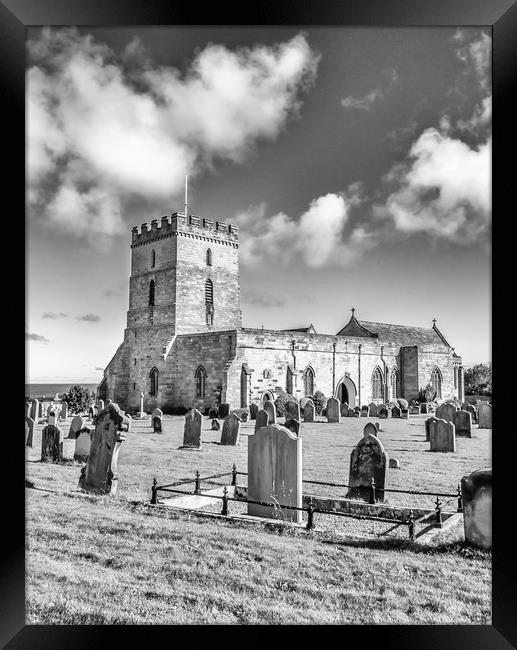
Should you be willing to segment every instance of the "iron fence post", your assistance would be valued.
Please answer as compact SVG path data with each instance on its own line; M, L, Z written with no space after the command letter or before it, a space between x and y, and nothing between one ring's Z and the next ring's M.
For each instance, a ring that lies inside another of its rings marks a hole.
M195 488L194 491L195 494L199 494L200 492L200 475L199 470L196 470Z
M236 486L236 482L237 472L236 465L237 464L233 463L232 472L232 480L231 484L232 486Z
M457 512L462 512L463 510L462 500L462 496L460 484L458 484L457 489L457 497L458 499Z
M307 530L311 530L314 526L314 508L311 497L309 497L308 502L308 507L307 511L308 513L308 517L306 527Z
M410 541L414 541L415 537L414 522L414 518L412 510L411 509L408 521L408 529Z
M436 525L441 528L442 526L442 522L441 503L439 498L437 495L436 499L435 503L436 503L435 509Z
M153 480L152 489L151 504L155 505L157 502L157 481L155 477L154 478Z
M222 509L221 514L226 516L227 514L228 516L228 503L227 488L228 487L224 486L223 491L222 505Z
M376 499L375 482L374 478L372 475L371 482L371 491L370 502L371 504L375 504L376 503Z

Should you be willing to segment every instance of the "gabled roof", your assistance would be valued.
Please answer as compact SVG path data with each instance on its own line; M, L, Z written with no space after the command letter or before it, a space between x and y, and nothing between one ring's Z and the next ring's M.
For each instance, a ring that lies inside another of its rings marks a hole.
M311 333L317 333L312 323L307 327L297 328L291 328L279 330L279 331L290 332Z
M353 314L349 321L337 334L337 336L362 337L369 338L377 338L381 343L399 345L403 346L408 345L418 345L435 344L440 342L449 347L451 347L438 329L435 324L430 328L408 326L374 322L366 321L359 321Z

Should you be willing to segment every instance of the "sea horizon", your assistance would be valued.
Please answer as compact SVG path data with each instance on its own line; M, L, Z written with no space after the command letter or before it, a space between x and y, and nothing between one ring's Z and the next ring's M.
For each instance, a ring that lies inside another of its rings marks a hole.
M69 388L74 385L79 385L84 387L91 391L95 391L99 383L93 383L73 381L71 382L55 382L51 383L37 382L30 382L25 384L25 396L33 399L41 397L48 397L53 398L56 394L60 394L68 392Z

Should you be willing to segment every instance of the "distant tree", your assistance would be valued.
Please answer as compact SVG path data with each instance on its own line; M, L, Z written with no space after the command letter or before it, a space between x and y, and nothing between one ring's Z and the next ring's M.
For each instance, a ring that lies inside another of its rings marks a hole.
M73 413L79 413L87 408L90 398L90 391L85 387L78 385L70 386L69 392L62 395L62 401L67 403L69 410Z
M295 397L288 393L282 393L275 399L274 403L277 416L282 417L286 415L286 402L292 402L297 403Z
M492 371L491 364L478 364L464 370L464 377L465 395L492 395Z
M327 398L321 391L317 390L314 393L313 400L315 407L316 412L318 415L322 414L322 410L326 407Z

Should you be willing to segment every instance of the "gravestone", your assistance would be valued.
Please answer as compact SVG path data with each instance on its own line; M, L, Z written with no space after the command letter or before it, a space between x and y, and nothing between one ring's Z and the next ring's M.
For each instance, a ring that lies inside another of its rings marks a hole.
M430 441L430 434L431 430L435 425L435 424L438 420L438 418L432 416L426 420L425 421L425 431L426 441Z
M381 431L382 431L381 427L379 422L375 422L374 424L376 428L377 433Z
M369 406L367 405L363 405L361 408L361 417L369 417L370 413Z
M429 410L429 406L427 402L424 402L420 404L420 413L423 414L428 414Z
M377 436L378 430L374 423L367 423L363 430L363 435L367 435L368 434Z
M338 399L331 396L327 401L327 423L340 423L340 403Z
M391 410L391 417L394 418L401 418L401 410L398 406L394 406Z
M55 411L53 410L52 410L48 412L48 424L56 425L56 420L57 420Z
M212 419L211 426L211 430L214 430L219 431L220 429L220 425L218 420L216 419Z
M474 405L467 402L464 402L461 407L461 410L466 411L470 413L472 417L472 422L475 423L477 422L477 410L475 406Z
M285 420L285 427L294 433L298 436L299 435L300 425L300 421L294 418L290 418Z
M218 408L218 419L222 419L226 418L229 414L230 410L230 405L227 403L221 403Z
M33 399L31 403L31 407L30 412L29 414L32 419L37 420L39 416L39 404L38 400L34 399Z
M454 422L456 436L465 437L472 438L472 417L470 412L462 410L455 412L453 424Z
M451 403L444 403L437 407L435 414L436 418L445 420L453 423L454 415L456 411L456 406Z
M269 420L269 424L273 424L276 423L276 410L275 406L273 402L269 400L265 400L264 403L263 407L264 411L268 414Z
M158 433L162 433L163 412L160 408L155 408L151 414L151 425L153 429L153 432Z
M453 423L438 418L436 422L430 427L430 451L435 452L456 452L455 437L455 428Z
M257 413L256 419L255 422L255 430L256 432L259 428L266 427L267 427L269 423L269 415L267 411L263 409L260 409Z
M351 453L348 485L350 489L346 498L358 498L370 502L372 494L371 484L373 478L375 482L375 495L376 501L384 501L384 489L388 487L389 465L389 457L378 437L372 433L373 424L369 423L365 428L363 436Z
M93 405L90 405L88 409L88 417L93 420L94 414L95 416L95 411Z
M247 497L249 501L255 501L271 503L271 507L248 503L248 515L271 518L297 522L302 522L302 510L292 510L292 506L302 508L302 439L283 426L276 424L271 424L266 427L261 427L248 437L248 488Z
M34 427L35 423L34 419L29 416L28 415L25 419L25 423L27 428L26 431L26 446L31 447L33 446L33 441Z
M98 412L104 410L105 406L104 401L101 399L99 399L96 404L97 408L98 408Z
M79 431L75 442L74 459L81 462L85 462L88 458L90 452L91 442L91 430L86 426Z
M38 419L42 418L44 417L45 407L44 403L40 402L38 405Z
M409 419L409 409L405 409L403 407L400 411L400 417L403 419Z
M107 408L100 412L95 422L95 429L92 436L88 459L81 472L78 486L86 492L98 494L115 494L117 491L119 478L118 473L118 456L122 442L126 439L127 433L122 429L127 423L127 418L116 405L110 404Z
M293 401L288 401L285 406L286 413L285 416L286 420L289 419L295 419L299 421L301 420L300 407L298 403Z
M123 430L125 430L127 432L131 432L132 428L132 416L128 413L126 411L125 415L127 422L122 424Z
M304 408L303 415L303 421L306 422L314 422L315 416L315 406L314 404L310 399L306 404Z
M259 409L257 404L255 403L251 403L249 407L249 414L250 420L252 420L256 419L256 416Z
M478 405L478 428L492 428L492 406L485 402L483 402Z
M394 458L390 458L389 461L389 468L398 469L400 469L400 463L398 459Z
M60 415L60 419L65 420L67 419L68 415L68 404L65 402L63 402L61 406Z
M30 417L30 415L32 404L31 402L25 402L25 417Z
M58 462L63 460L63 435L61 430L55 425L50 424L43 428L42 435L41 460L43 462Z
M359 406L358 405L354 407L355 417L360 417L360 412L361 410Z
M348 417L349 407L348 403L345 402L341 404L341 416L346 417Z
M73 438L75 439L77 435L77 432L83 428L85 424L85 421L83 417L77 414L72 420L70 425L69 432L67 438L69 439Z
M462 498L465 541L470 544L484 548L491 548L492 544L492 469L484 469L475 471L461 479L461 488Z
M368 405L369 409L369 416L372 417L378 417L378 408L376 404L372 402Z
M208 417L210 419L217 419L218 417L218 409L214 408L210 408L209 410Z
M201 449L201 435L202 415L197 409L191 409L185 416L183 447L194 448Z
M234 413L232 413L224 419L221 436L220 445L235 446L239 444L241 419Z
M389 415L389 411L388 407L384 404L380 404L378 408L378 417L382 419L387 419Z

